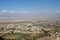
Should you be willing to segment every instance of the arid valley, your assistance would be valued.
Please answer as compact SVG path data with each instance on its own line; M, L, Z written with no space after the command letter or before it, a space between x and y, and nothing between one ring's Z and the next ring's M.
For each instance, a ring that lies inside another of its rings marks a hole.
M0 20L0 37L4 39L5 40L60 40L60 20Z

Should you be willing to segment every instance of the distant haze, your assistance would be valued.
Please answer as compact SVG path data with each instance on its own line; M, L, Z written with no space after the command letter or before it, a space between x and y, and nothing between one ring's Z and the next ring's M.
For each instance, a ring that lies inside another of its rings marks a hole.
M14 19L18 18L16 19L21 18L56 18L60 19L60 0L0 0L0 19L11 19L16 18Z

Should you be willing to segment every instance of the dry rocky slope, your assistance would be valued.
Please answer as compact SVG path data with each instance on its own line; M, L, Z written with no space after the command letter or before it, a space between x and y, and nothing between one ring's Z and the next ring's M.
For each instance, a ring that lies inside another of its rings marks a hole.
M36 38L38 38L36 40L60 40L59 38L60 38L60 20L5 20L4 22L3 20L0 20L0 36L4 35L3 37L7 38L5 36L6 36L6 33L11 35L12 34L22 33L23 34L24 33L24 34L27 34L27 35L30 34L29 38L30 37L33 38L33 36L40 35L39 37L37 36ZM29 40L30 38L27 39ZM40 37L42 35L42 37ZM23 40L22 38L21 40ZM5 34L5 35L4 34ZM24 38L24 37L23 37ZM19 39L19 38L18 38ZM26 39L26 38L25 38ZM31 39L32 40L32 39Z

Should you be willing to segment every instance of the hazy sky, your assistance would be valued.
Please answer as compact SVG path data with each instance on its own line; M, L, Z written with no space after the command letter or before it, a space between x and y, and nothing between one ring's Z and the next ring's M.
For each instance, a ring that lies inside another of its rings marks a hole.
M7 17L5 18L10 17L49 17L60 18L60 0L0 0L0 18L2 18Z

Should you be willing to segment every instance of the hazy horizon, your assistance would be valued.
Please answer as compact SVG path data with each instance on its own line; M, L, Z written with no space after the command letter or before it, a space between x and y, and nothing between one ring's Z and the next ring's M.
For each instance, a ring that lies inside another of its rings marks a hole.
M14 19L18 18L16 19L21 18L55 18L60 19L60 0L0 0L0 19L13 19L16 18Z

